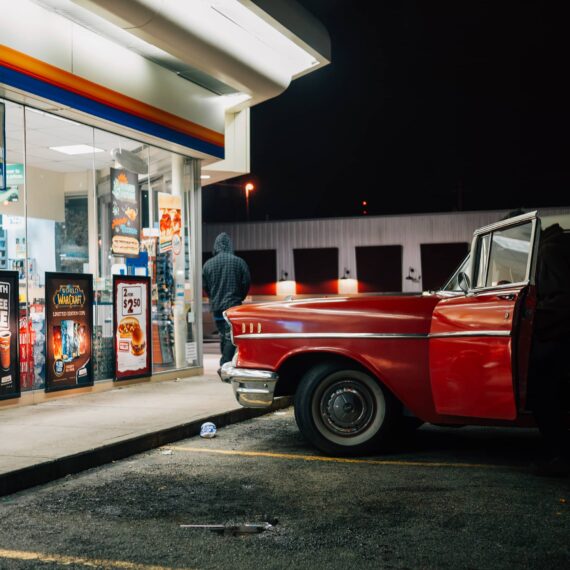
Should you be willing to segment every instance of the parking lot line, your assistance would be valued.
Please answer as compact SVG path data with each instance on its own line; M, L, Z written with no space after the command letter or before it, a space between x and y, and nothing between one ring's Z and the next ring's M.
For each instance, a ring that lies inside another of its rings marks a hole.
M505 465L484 464L472 463L438 462L422 461L384 460L360 459L320 456L264 452L242 451L233 450L211 449L197 447L175 446L165 446L161 449L169 449L175 451L180 451L197 453L214 454L248 457L257 457L278 459L327 462L354 464L381 465L390 466L419 467L440 467L463 468L482 468L486 469L507 468L511 466Z
M42 563L54 563L60 565L69 565L73 564L93 568L97 568L105 570L119 569L120 570L187 570L189 569L176 568L154 565L150 565L124 561L97 559L44 553L27 551L0 549L0 560L36 561Z

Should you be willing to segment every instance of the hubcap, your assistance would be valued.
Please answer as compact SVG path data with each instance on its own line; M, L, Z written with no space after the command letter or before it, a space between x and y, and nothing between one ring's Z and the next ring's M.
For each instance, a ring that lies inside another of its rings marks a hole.
M361 384L349 379L334 382L321 396L320 404L321 416L328 429L340 435L349 436L354 436L365 430L372 420L375 408L372 396L367 388Z

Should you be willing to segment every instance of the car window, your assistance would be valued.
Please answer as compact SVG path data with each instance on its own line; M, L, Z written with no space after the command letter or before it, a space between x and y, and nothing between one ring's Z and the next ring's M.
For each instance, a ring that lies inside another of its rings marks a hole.
M441 290L445 291L456 292L461 292L458 281L458 277L461 272L469 273L470 256L468 255L463 261L453 275Z
M486 281L491 234L486 234L479 239L477 245L476 272L475 287L479 288L484 286Z
M492 234L491 248L487 274L485 282L487 287L513 283L523 282L527 277L528 262L531 251L532 223L528 222L517 226L497 231Z
M480 236L477 243L477 252L475 268L475 288L491 287L522 282L527 279L527 270L532 248L531 244L533 223L530 221L525 223L499 230Z

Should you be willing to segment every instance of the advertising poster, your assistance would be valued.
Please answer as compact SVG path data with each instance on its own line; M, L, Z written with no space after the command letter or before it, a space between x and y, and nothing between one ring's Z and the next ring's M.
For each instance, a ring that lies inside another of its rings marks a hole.
M86 274L64 273L45 273L46 318L46 392L93 385L92 356L93 290L93 276Z
M20 386L18 352L19 320L18 287L18 272L12 271L0 271L0 400L17 397L20 395Z
M140 191L137 174L123 169L111 168L112 218L111 216L112 246L112 254L128 257L138 257L140 248Z
M114 323L115 361L115 380L128 379L151 375L152 371L151 349L152 345L151 328L151 282L149 277L135 276L119 276L115 275L113 279Z
M165 193L158 193L159 223L160 234L159 243L159 249L160 253L171 251L176 255L180 254L182 247L182 234L181 197Z

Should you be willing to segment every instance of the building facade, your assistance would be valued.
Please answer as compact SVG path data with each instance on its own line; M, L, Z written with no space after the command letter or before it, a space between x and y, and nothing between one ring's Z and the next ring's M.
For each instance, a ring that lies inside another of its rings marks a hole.
M469 251L474 230L499 220L508 213L503 210L409 215L367 216L344 218L217 224L204 224L203 256L208 258L214 238L223 230L231 235L237 253L247 261L251 268L253 284L251 290L252 300L284 297L291 294L304 295L366 294L381 292L417 292L436 289L442 286ZM545 215L570 213L569 208L544 208L539 211Z
M293 79L327 64L331 58L328 36L322 26L293 2L198 1L191 5L174 1L130 0L125 2L56 0L0 0L0 279L16 289L15 305L6 296L6 323L0 322L0 341L12 342L12 353L7 347L0 378L15 389L0 390L1 406L40 401L42 392L58 389L58 377L80 356L88 363L78 371L77 381L60 386L84 391L110 387L117 374L116 353L125 345L136 357L134 335L117 333L117 295L113 288L114 275L149 277L148 322L145 345L152 360L142 376L158 379L200 372L202 364L201 227L201 181L217 182L249 171L249 107L283 92ZM76 321L57 304L81 282L79 276L85 277L89 292L78 296L86 322ZM19 387L9 370L19 371ZM93 382L81 382L81 373Z

